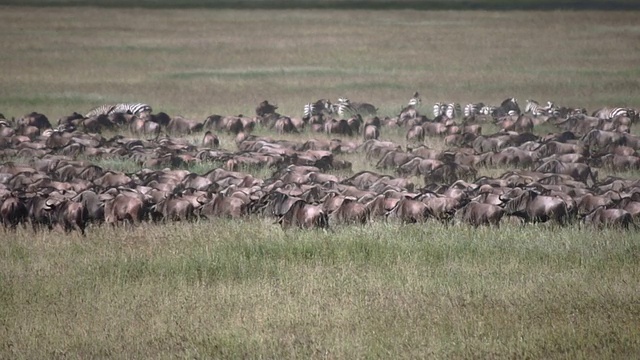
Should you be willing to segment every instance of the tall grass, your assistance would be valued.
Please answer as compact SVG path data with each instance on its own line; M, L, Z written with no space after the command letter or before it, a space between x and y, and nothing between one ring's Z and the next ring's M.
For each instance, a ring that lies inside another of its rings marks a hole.
M429 223L422 225L375 223L367 227L340 227L330 232L282 231L258 218L239 222L226 221L141 227L132 230L95 228L87 239L49 234L33 237L29 231L21 231L0 246L2 290L3 357L119 357L124 354L134 357L301 357L321 358L385 357L533 357L635 357L640 349L638 275L640 248L636 237L613 230L598 232L586 227L556 228L503 226L500 231Z

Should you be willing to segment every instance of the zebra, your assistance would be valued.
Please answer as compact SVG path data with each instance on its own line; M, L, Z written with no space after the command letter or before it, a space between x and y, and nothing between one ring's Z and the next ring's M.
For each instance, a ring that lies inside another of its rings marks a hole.
M491 114L495 118L500 118L507 115L514 116L520 115L521 111L516 98L508 98L503 101L500 106L494 109Z
M121 103L115 105L114 109L109 113L111 114L118 113L127 114L129 113L135 115L146 112L151 113L153 109L149 105L142 103Z
M526 100L525 113L530 113L535 116L544 115L552 115L557 108L553 102L548 101L546 107L541 106L537 101L528 99L530 100Z
M356 114L363 115L374 115L377 113L377 109L372 105L368 103L360 103L352 102L347 98L342 97L338 99L338 103L335 107L335 111L339 116L343 117L346 115L352 115Z
M152 109L149 105L141 103L120 103L118 104L107 104L99 106L89 111L85 116L86 118L99 116L101 115L122 114L126 114L128 113L136 115L145 112L151 113Z
M96 117L102 115L108 115L112 112L115 107L115 105L111 104L105 104L92 109L85 115L85 118Z
M408 105L408 106L412 106L415 108L419 107L421 104L421 99L418 92L416 91L411 99L409 100Z
M484 103L480 102L481 103L470 103L464 106L464 117L469 117L474 116L480 113L483 108L485 107Z
M620 116L625 116L635 120L636 114L635 110L630 108L614 107L605 107L593 112L592 116L597 117L604 120L609 120L614 119Z
M496 106L488 105L484 106L479 110L479 112L480 114L485 115L492 115L493 113L497 108Z
M438 102L434 104L433 109L433 113L434 117L438 117L439 116L444 115L447 106L445 103L441 102Z
M453 119L455 118L462 113L461 107L459 103L451 103L446 105L445 114L449 119Z
M313 116L318 114L316 109L314 105L314 103L308 103L304 105L303 112L303 117L304 119L308 119L312 117Z
M303 118L308 119L314 116L318 115L331 114L333 111L333 106L329 100L325 99L320 99L313 103L308 103L304 105L303 112Z

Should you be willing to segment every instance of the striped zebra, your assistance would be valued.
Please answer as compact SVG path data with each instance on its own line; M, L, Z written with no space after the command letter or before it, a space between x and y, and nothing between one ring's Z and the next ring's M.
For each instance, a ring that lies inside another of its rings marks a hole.
M484 103L480 102L481 103L470 103L464 106L464 117L470 117L479 114L482 108L485 107Z
M550 101L547 102L547 106L541 106L537 101L528 99L526 100L525 113L530 113L535 116L544 115L552 115L557 108L556 108L555 104Z
M604 107L594 112L591 116L597 117L604 120L609 120L614 119L620 116L625 116L635 120L636 114L635 110L630 108L614 107Z
M412 106L415 108L419 107L421 104L421 99L418 92L415 92L412 98L410 100L409 99L408 106Z
M135 115L146 112L151 113L153 109L149 105L142 103L121 103L115 105L114 109L109 114L119 113L126 114L131 114Z
M484 107L480 108L479 113L483 115L492 115L494 111L495 111L497 107L496 106L488 105L486 106L482 106Z
M462 110L460 104L458 103L451 103L446 105L445 114L449 119L453 119L458 117L458 116L462 114Z
M434 117L438 117L439 116L444 115L445 111L448 105L442 102L438 102L433 105L433 113Z
M109 115L115 107L115 105L111 104L105 104L92 109L85 115L85 118L96 117L102 115Z
M99 106L89 111L85 116L86 118L104 115L119 114L117 113L126 114L128 113L136 115L145 112L152 112L152 109L149 105L141 103L120 103L118 104L107 104Z
M500 106L495 108L491 114L495 118L500 118L507 115L512 116L516 116L522 114L516 98L508 98L503 101Z
M318 115L317 111L314 106L314 103L308 103L304 105L303 112L303 117L304 119L308 119L312 117L313 116Z
M340 117L355 115L355 114L364 115L374 115L377 113L377 109L372 105L368 103L360 103L352 102L347 98L342 97L338 99L338 103L335 107L335 111Z
M308 103L304 105L303 112L303 118L307 119L313 116L328 114L331 114L333 111L333 107L330 101L326 99L320 99L313 103Z

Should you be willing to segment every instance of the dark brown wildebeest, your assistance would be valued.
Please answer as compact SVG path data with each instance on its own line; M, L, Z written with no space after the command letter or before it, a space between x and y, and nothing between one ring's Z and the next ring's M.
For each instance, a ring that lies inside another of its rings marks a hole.
M417 156L417 155L399 150L394 150L386 153L376 164L376 168L378 169L395 168L403 164Z
M166 131L170 133L181 134L189 134L195 132L201 131L203 127L203 123L200 123L194 120L186 119L180 116L174 116L169 122L166 126Z
M428 172L424 177L425 184L435 183L440 184L449 184L461 179L466 180L474 180L477 174L477 170L473 167L468 165L463 165L455 163L447 163Z
M66 199L60 201L49 198L45 202L51 213L52 222L61 226L66 233L70 232L77 229L85 237L85 231L88 221L88 212L84 205L81 203Z
M476 227L483 225L490 225L499 226L500 221L505 213L504 209L496 205L472 201L460 209L456 211L455 217L459 219L463 222L468 223Z
M291 133L296 133L299 131L298 130L293 123L291 119L291 118L283 116L276 120L274 127L276 131L278 134Z
M583 220L585 224L592 225L599 228L610 227L619 227L624 229L628 229L630 225L634 224L632 215L628 211L621 209L607 209L604 207L599 207L585 216Z
M363 132L363 137L365 141L367 140L374 139L378 139L380 135L380 132L378 127L373 125L366 125Z
M210 131L207 131L203 137L202 146L205 147L217 149L220 145L220 142L218 136L214 134Z
M257 106L255 110L256 111L256 115L261 117L266 116L270 114L275 114L278 107L269 103L266 99Z
M51 124L46 116L43 114L35 112L30 113L24 116L18 121L18 125L34 126L41 130L48 129L52 128Z
M285 229L291 226L295 226L306 229L317 228L327 229L329 226L329 221L328 216L320 205L313 205L307 204L303 199L297 199L290 207L287 212L280 216L277 222Z
M541 172L570 175L576 180L587 184L587 180L591 180L594 185L597 180L597 171L591 169L590 165L579 163L563 163L557 160L550 160L536 168L534 171Z
M195 218L194 207L190 200L184 198L179 194L172 194L167 194L167 197L163 199L155 205L151 207L152 217L155 219L159 218L165 221L177 221L192 220Z
M52 207L46 202L49 200L49 195L41 193L37 193L28 198L25 205L27 206L29 213L29 220L35 233L42 227L45 226L50 230L54 229L53 228L53 220L51 214Z
M428 207L422 202L410 199L405 198L399 200L395 206L387 215L391 218L396 218L400 220L405 223L410 223L423 222L433 215Z
M443 161L432 159L425 159L421 157L415 157L399 166L396 170L397 174L401 176L412 176L425 175L434 169L439 167L443 165Z
M89 223L95 223L99 224L103 223L105 218L104 209L104 202L100 200L99 195L93 191L87 190L80 193L70 200L81 203L87 211L87 219Z
M120 193L113 198L105 201L104 210L105 222L114 226L123 221L125 224L138 225L145 217L147 211L144 203L141 197L137 196Z
M354 136L353 129L349 125L348 121L344 119L340 120L334 119L330 119L325 122L324 127L325 133L330 134L336 134L350 136Z
M0 199L0 223L11 230L15 230L18 224L23 224L26 228L26 221L28 220L29 214L27 207L22 199L18 196L10 194L3 199Z
M336 223L349 224L366 224L369 219L369 209L363 204L356 201L357 199L353 197L343 197L342 202L338 208L329 214L330 218Z
M423 141L425 136L425 132L424 128L420 125L413 125L407 132L405 137L407 141L417 142L421 142Z
M551 220L555 221L562 225L566 224L569 220L569 211L565 201L557 197L540 195L537 191L529 190L513 189L515 190L499 197L505 204L504 208L507 215L514 215L522 218L527 222L545 222Z
M225 196L221 193L218 193L212 200L204 204L197 212L200 217L204 217L210 219L217 217L239 218L248 214L248 210L247 212L248 206L241 198L232 196Z

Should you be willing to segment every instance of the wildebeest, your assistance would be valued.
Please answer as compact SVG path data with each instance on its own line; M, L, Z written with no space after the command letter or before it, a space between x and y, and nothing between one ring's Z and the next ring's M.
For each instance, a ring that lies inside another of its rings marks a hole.
M496 205L471 201L465 206L458 210L454 216L461 221L476 227L483 225L491 225L498 226L505 212L505 210L501 207Z
M364 140L377 139L379 138L380 134L379 128L377 126L373 125L366 125L363 132L363 136Z
M81 203L67 199L61 200L47 199L45 203L51 213L52 222L61 226L65 232L69 233L73 230L78 230L85 237L85 231L88 221L88 212L85 206Z
M583 219L585 224L592 225L599 228L610 227L619 227L624 229L628 229L630 225L634 224L632 215L628 211L621 209L608 209L602 206L597 208L590 213L585 215Z
M433 216L430 210L423 202L410 199L404 198L399 200L393 209L388 213L388 217L400 219L402 222L409 223L424 222L429 218Z
M290 207L287 212L286 212L279 217L277 222L285 229L291 226L296 226L300 228L310 229L313 228L323 228L325 229L329 227L329 221L328 216L320 205L312 205L308 204L303 200L298 198Z
M121 222L126 224L137 225L146 217L147 211L145 204L141 197L136 195L127 195L122 193L117 195L113 198L105 201L104 210L105 222L114 226Z
M545 222L551 220L555 221L562 225L566 224L569 220L569 211L565 201L557 197L540 195L536 190L526 190L518 189L515 195L513 191L500 197L505 204L504 208L506 214L521 217L527 222Z
M22 224L26 227L26 222L28 218L29 214L27 207L22 199L18 196L13 194L8 194L4 199L0 199L0 223L11 230L15 230L18 224Z
M369 209L363 204L356 201L357 199L353 197L344 197L342 202L338 208L329 214L330 218L337 223L342 223L349 224L353 223L360 224L366 224L369 219Z

